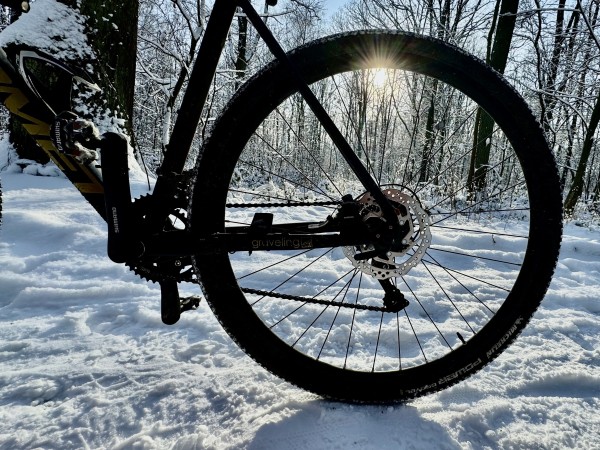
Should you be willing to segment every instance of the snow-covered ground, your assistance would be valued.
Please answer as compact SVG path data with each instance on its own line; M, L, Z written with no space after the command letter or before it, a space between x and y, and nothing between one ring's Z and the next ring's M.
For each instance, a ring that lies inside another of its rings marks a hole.
M2 172L3 222L0 232L0 449L333 449L478 449L482 448L549 449L600 449L600 229L567 224L562 253L554 282L540 310L516 344L482 372L446 391L404 404L384 406L359 406L326 401L293 387L272 376L243 354L222 330L204 303L196 312L185 313L177 325L167 328L160 321L158 288L142 281L125 268L111 263L105 255L105 225L65 179ZM197 286L186 286L184 294L199 294Z

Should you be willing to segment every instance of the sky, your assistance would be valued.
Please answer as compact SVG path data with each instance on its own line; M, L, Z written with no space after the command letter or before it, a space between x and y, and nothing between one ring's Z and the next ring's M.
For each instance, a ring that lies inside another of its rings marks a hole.
M332 10L335 10L342 6L350 0L325 0L325 5Z
M324 0L324 6L327 8L330 15L336 12L337 10L350 1L351 0Z

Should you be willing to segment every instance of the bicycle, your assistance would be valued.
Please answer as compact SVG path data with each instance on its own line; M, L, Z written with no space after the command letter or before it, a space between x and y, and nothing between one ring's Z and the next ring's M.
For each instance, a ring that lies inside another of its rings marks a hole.
M528 323L548 289L559 252L562 226L561 191L555 162L541 129L524 100L500 75L464 51L432 38L401 32L367 30L333 35L285 52L248 0L216 0L152 195L132 200L128 185L126 148L122 137L110 133L98 139L72 131L74 119L58 116L35 90L23 63L28 57L42 59L73 77L86 78L80 71L33 51L20 56L0 52L0 91L10 112L23 119L27 130L108 224L108 255L116 262L126 264L143 278L160 284L162 321L171 325L198 300L179 299L178 282L190 281L201 285L208 305L235 343L267 370L295 385L324 397L346 401L383 402L404 400L444 389L475 373L505 350ZM237 91L206 138L191 178L182 170L228 33L239 6L275 57ZM102 158L84 160L61 146L61 140L70 139L99 150ZM58 123L60 133L70 126L71 134L50 137L51 125ZM493 119L491 128L480 127L482 113Z

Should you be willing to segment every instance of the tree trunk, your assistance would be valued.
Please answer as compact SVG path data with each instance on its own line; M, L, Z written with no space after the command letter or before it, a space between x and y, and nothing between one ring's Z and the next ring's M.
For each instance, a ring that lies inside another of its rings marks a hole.
M126 129L131 136L131 119L133 111L137 41L137 26L138 0L83 0L79 2L75 0L56 0L75 10L81 2L80 12L88 18L88 34L88 39L98 58L93 64L95 73L94 77L103 90L102 103L96 106L96 110L111 117L117 117L126 120ZM39 149L14 119L10 121L10 138L20 157L35 160L44 163L48 161L46 154ZM82 60L82 67L91 62Z
M7 128L9 132L9 140L15 149L20 158L34 160L43 164L47 163L49 160L48 156L37 146L34 140L23 128L20 122L11 114L8 118ZM1 12L0 18L2 29L11 23L15 22L22 14L20 10L8 9L0 6Z
M427 119L425 127L425 135L424 144L422 152L419 173L419 183L424 183L428 181L429 167L433 151L435 140L435 129L434 131L436 109L435 102L437 95L438 82L435 79L432 84L431 93L431 97L429 100L429 106L427 109Z
M584 186L584 178L588 168L588 164L595 142L594 138L600 121L600 94L598 94L588 123L586 132L583 143L580 157L571 186L565 200L564 209L566 214L572 214L577 203L582 195ZM588 50L586 56L586 69L581 72L580 82L583 86L583 81L588 73L587 63L589 63L589 53L594 41L591 33L587 40ZM600 9L597 4L593 11L589 11L590 20L593 27L597 22Z
M139 0L82 0L80 10L82 14L88 17L89 40L91 45L98 56L98 62L97 66L102 72L103 78L101 86L104 92L108 108L112 111L118 111L123 118L131 120L133 112L137 41L137 22L139 6ZM131 124L127 126L131 131Z
M596 100L584 140L581 155L572 185L565 201L564 209L567 214L571 214L583 191L583 183L588 164L587 164L595 142L594 137L600 121L600 93Z
M240 86L246 75L248 64L247 55L248 35L248 18L244 15L238 15L238 34L237 57L235 63L236 78L235 91Z
M471 192L480 191L485 187L491 147L494 122L486 112L479 110L478 119L474 139L474 145L468 178L468 185ZM502 74L505 70L516 21L516 16L519 0L496 0L502 4L495 11L499 16L494 18L493 23L497 23L493 44L487 61L489 65Z

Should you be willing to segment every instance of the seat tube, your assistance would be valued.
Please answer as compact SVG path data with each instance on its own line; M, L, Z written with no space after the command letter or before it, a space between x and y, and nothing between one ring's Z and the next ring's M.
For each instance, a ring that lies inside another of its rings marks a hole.
M224 45L238 5L236 0L216 0L205 31L190 77L187 89L184 95L173 130L170 141L167 146L164 161L162 166L163 174L180 173L183 169L190 148L217 68Z

